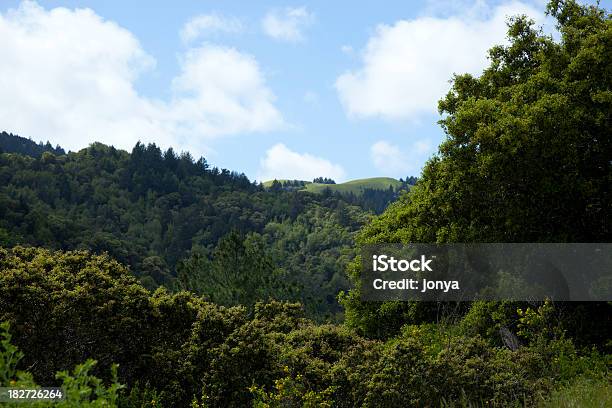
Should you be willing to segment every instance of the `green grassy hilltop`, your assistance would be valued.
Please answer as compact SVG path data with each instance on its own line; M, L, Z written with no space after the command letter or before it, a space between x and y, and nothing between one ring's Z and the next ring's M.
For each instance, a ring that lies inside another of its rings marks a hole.
M304 181L304 186L301 191L306 191L316 193L321 193L328 188L333 192L360 194L366 189L381 190L388 190L390 186L395 190L400 188L403 184L398 180L388 177L376 177L372 178L358 179L336 184L331 184L315 183ZM264 187L268 188L272 186L273 180L263 182ZM291 180L277 180L282 184Z

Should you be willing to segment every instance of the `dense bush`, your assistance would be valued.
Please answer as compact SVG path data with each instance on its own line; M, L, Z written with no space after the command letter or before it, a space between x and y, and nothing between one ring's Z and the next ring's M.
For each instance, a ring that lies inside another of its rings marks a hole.
M522 346L512 351L492 341L485 329L496 312L487 305L474 307L459 324L421 324L402 327L398 336L385 341L365 339L346 326L318 325L307 319L300 304L276 302L257 303L252 311L242 306L224 307L209 303L187 292L171 293L161 289L152 294L142 287L126 268L107 256L92 255L86 252L52 252L42 249L16 247L10 250L0 249L0 320L10 322L13 341L26 354L20 362L20 369L28 368L35 382L49 386L62 384L63 379L54 375L90 359L99 361L96 366L88 362L74 375L97 376L110 386L119 382L127 386L116 403L126 407L145 406L260 406L326 406L354 407L439 405L455 401L467 401L495 406L512 403L531 405L558 384L568 384L577 377L600 378L607 373L604 357L592 350L586 353L576 349L571 341L541 328L548 327L552 304L546 304L537 309L518 311ZM114 363L119 363L116 380L110 374Z
M71 372L63 371L56 373L55 377L61 386L62 397L58 401L30 402L26 405L40 408L49 407L69 408L78 407L113 407L119 404L120 391L125 387L118 382L116 365L111 366L111 380L108 388L103 384L102 380L90 374L91 369L96 365L96 361L90 359L81 364L77 365ZM0 387L8 387L14 389L24 388L29 389L36 389L40 387L34 380L31 373L16 369L25 355L11 343L12 336L9 332L9 324L5 322L0 324Z

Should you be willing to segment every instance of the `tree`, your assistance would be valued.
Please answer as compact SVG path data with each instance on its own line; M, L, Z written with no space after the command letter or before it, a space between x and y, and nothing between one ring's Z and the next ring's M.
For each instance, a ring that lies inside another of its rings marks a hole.
M271 185L270 190L270 191L275 192L281 191L283 188L282 183L275 179L274 179Z
M96 256L83 251L53 252L42 249L17 247L11 250L0 249L0 386L32 387L36 384L61 386L68 399L52 406L71 406L170 407L321 406L355 407L440 405L459 400L469 406L486 402L492 406L532 406L535 398L580 376L592 376L608 387L606 357L588 349L588 356L579 356L572 344L564 339L547 343L537 340L514 351L489 344L485 338L435 325L406 326L400 335L386 342L366 340L346 326L316 325L306 318L301 304L280 302L257 303L249 310L243 306L225 307L209 303L189 292L170 294L162 288L151 293L140 286L124 267L106 256ZM547 336L550 307L522 313L521 335L528 338ZM247 258L252 244L229 235L222 247L234 249L244 246ZM479 326L480 313L474 313L468 327Z
M148 322L152 317L149 302L149 293L137 283L126 268L107 256L93 256L83 251L56 253L41 249L16 247L9 251L0 248L0 321L9 321L14 330L16 344L27 353L23 360L24 367L32 367L31 372L37 380L44 384L53 384L54 372L69 369L93 356L99 363L100 369L104 371L114 362L119 363L121 375L130 380L137 378L133 366L129 368L126 362L138 360L150 345Z
M609 13L595 6L582 6L573 1L551 1L547 10L556 20L561 36L560 43L543 34L525 17L513 17L509 23L509 46L494 46L489 52L490 64L479 78L468 74L454 76L451 89L439 103L440 123L447 136L436 155L425 165L416 187L363 230L359 243L387 242L607 242L611 239L612 132L610 118L612 110L612 41L612 23ZM414 304L365 305L358 300L358 292L354 291L343 300L353 324L373 333L380 333L378 322L395 322L400 325L416 313ZM354 268L353 279L358 280L360 268Z
M407 176L405 182L406 184L411 185L415 185L418 180L418 178L414 176ZM401 182L401 179L400 180Z
M259 234L250 234L245 237L241 236L237 231L232 231L220 239L210 258L199 251L194 251L189 259L181 263L179 270L178 284L180 288L205 296L216 303L224 305L244 305L251 308L258 301L270 298L287 299L290 293L290 286L287 279L276 266L268 254L265 243Z
M313 178L313 183L328 184L336 184L334 180L330 178L318 177L314 179Z

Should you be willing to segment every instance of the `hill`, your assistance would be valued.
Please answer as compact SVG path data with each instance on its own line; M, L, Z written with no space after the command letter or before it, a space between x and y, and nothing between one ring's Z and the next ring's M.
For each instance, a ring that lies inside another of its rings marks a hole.
M353 180L338 184L318 183L300 180L272 180L262 184L267 190L308 192L316 195L333 196L346 202L360 207L375 214L380 214L387 208L389 204L397 199L403 191L409 190L411 186L416 183L416 177L408 177L405 181L401 179L399 180L387 177L378 177ZM274 185L275 181L279 182Z
M344 183L334 184L309 183L305 185L304 190L310 192L317 193L321 193L328 188L331 192L350 193L357 195L362 194L366 189L379 190L389 190L390 186L394 190L398 190L404 186L402 182L393 178L385 177L379 177L373 178L358 179L345 182Z
M360 195L366 190L389 190L389 186L395 190L399 190L407 184L405 182L389 177L377 177L371 178L358 179L336 184L313 183L309 181L282 179L277 180L284 188L293 187L297 185L301 186L300 191L306 191L314 193L323 193L327 188L331 191L346 194L351 194ZM262 183L265 188L271 188L274 180L269 180Z
M106 252L129 268L149 290L161 286L190 290L224 305L252 303L250 299L269 298L304 301L309 316L316 318L333 318L340 309L336 299L337 292L349 287L343 270L354 253L353 235L369 217L365 211L342 197L299 193L294 191L269 191L253 183L243 174L210 166L204 158L195 161L189 153L175 154L171 148L164 152L154 144L145 145L138 143L130 153L97 142L80 151L57 155L47 150L42 155L22 153L0 153L0 246L30 245L63 250L88 249L96 253ZM241 280L242 272L254 264L260 265L259 271L279 278L255 285L257 292L229 290L234 283ZM5 133L8 144L18 145L27 139ZM211 271L231 271L237 276L211 275ZM38 146L30 141L25 146Z

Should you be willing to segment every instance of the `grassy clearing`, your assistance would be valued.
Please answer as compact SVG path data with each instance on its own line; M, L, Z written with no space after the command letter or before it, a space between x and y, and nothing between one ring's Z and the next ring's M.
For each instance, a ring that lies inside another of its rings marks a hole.
M612 386L609 378L599 379L594 379L582 377L570 385L554 391L538 405L541 408L601 408L612 407Z

